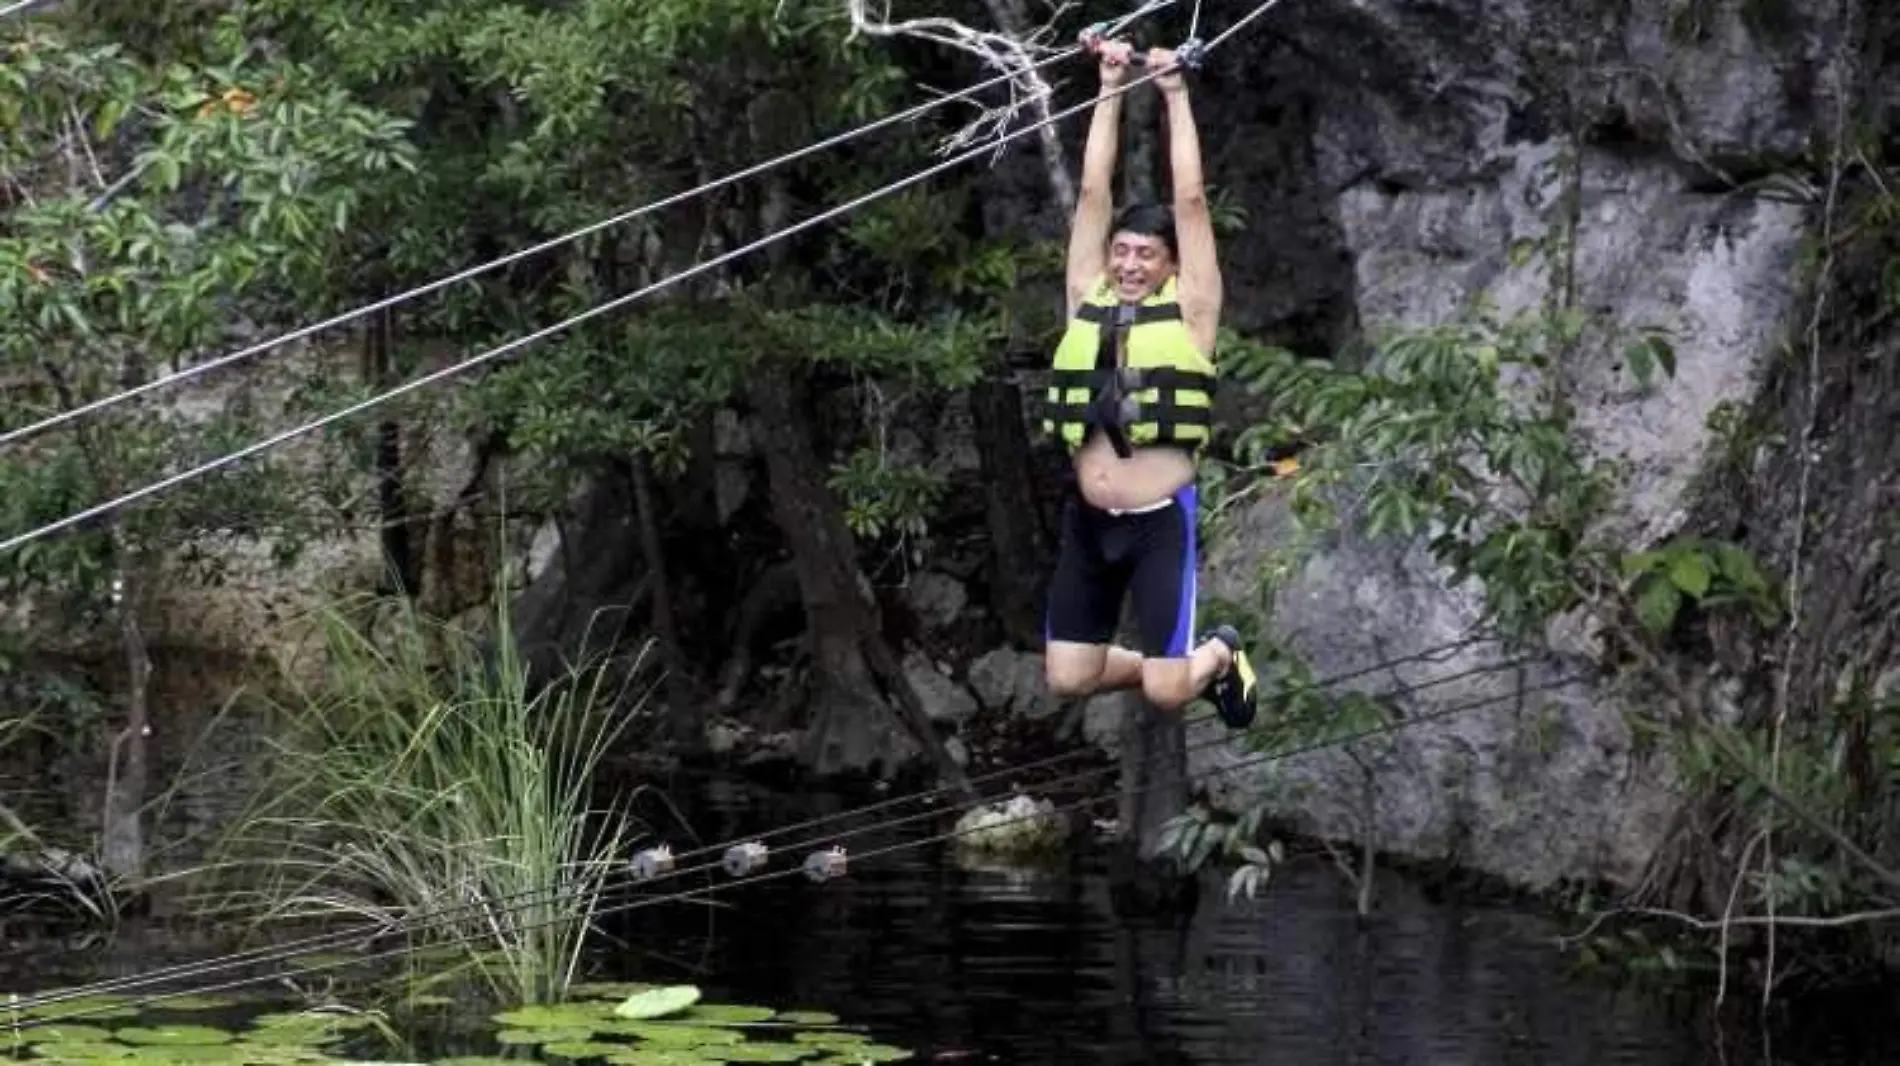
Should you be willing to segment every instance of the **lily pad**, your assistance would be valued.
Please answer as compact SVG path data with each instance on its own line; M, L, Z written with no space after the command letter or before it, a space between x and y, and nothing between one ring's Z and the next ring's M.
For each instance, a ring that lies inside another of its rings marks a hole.
M115 1035L119 1040L129 1044L170 1046L189 1045L216 1045L228 1043L233 1039L233 1034L228 1031L207 1026L188 1025L132 1027L117 1030Z
M53 1023L36 1025L21 1030L17 1035L20 1041L33 1046L65 1042L108 1042L114 1039L112 1032L106 1028L75 1023Z
M584 1041L593 1037L596 1031L594 1027L562 1028L547 1027L528 1029L505 1029L496 1034L497 1042L504 1045L535 1045L561 1042Z
M794 1034L792 1040L802 1043L836 1047L849 1046L853 1048L871 1043L869 1038L863 1034L841 1030L837 1031L807 1031Z
M740 1024L764 1022L775 1018L777 1013L772 1008L732 1004L709 1004L701 1003L690 1007L682 1020L693 1023L712 1024Z
M181 1011L202 1011L229 1008L237 1005L238 1001L233 998L211 994L185 994L155 1001L149 1005L158 1010Z
M818 1053L818 1048L783 1042L761 1043L744 1044L717 1049L717 1056L726 1063L753 1062L792 1062L802 1060Z
M529 1028L592 1029L606 1020L607 1014L598 1004L564 1004L560 1005L531 1005L495 1014L491 1018L500 1024L514 1028Z
M621 1049L626 1045L596 1041L562 1041L544 1044L541 1049L543 1053L565 1059L580 1060L602 1058Z
M615 1066L716 1066L719 1060L703 1057L691 1049L640 1046L636 1047L623 1047L607 1057L607 1061Z
M708 1026L655 1022L629 1022L611 1023L608 1031L618 1034L632 1036L648 1042L669 1047L703 1048L742 1043L746 1035L732 1029Z
M432 1008L453 1006L456 1002L453 997L430 993L419 993L411 996L402 1001L404 1005L411 1008Z
M139 1008L123 997L106 994L96 994L20 1008L0 1008L0 1019L11 1013L38 1020L65 1018L83 1018L90 1021L103 1020L118 1020L138 1017Z
M32 1045L35 1055L41 1058L53 1058L71 1061L87 1061L125 1058L137 1054L139 1050L127 1045L111 1041L109 1037L104 1040L74 1040Z
M838 1024L840 1020L839 1016L831 1012L812 1010L793 1010L780 1012L776 1016L776 1020L792 1025L807 1026L829 1026Z
M660 987L649 983L635 982L580 982L568 985L568 994L572 997L584 999L607 999L620 1000Z
M462 1056L438 1060L433 1066L527 1066L527 1060L497 1056Z
M615 1007L613 1013L622 1018L638 1020L658 1018L684 1011L699 1001L702 992L697 986L684 985L660 987L634 994Z

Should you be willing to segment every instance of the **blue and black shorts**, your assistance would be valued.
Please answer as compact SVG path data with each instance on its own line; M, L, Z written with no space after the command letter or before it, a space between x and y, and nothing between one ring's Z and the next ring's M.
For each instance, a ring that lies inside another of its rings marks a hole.
M1196 531L1197 489L1192 483L1154 507L1121 513L1095 507L1073 494L1063 509L1058 557L1049 586L1045 636L1046 640L1098 645L1111 643L1119 622L1124 597L1132 594L1141 654L1151 658L1180 658L1189 655L1194 638L1198 559Z

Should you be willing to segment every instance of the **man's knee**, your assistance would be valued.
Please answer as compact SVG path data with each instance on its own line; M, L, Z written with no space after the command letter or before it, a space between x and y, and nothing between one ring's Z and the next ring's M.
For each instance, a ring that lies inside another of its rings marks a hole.
M1058 647L1051 645L1045 652L1045 682L1051 695L1064 699L1078 698L1092 694L1099 688L1106 666L1106 650L1092 647Z
M1172 712L1181 709L1198 695L1192 690L1190 660L1184 659L1150 659L1144 664L1142 687L1144 700L1159 709Z

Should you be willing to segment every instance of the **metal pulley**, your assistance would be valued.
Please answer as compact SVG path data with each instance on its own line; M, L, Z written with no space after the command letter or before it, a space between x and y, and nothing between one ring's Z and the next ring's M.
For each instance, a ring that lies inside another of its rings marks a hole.
M840 846L835 846L829 850L814 852L808 856L803 864L803 871L808 878L815 883L821 883L835 878L844 876L847 870L847 859L845 850Z
M645 881L670 872L674 869L674 858L668 846L660 845L635 854L629 865L632 875L636 881Z
M757 842L748 842L731 846L725 853L723 859L723 867L728 874L734 877L744 876L766 865L770 853L764 844Z

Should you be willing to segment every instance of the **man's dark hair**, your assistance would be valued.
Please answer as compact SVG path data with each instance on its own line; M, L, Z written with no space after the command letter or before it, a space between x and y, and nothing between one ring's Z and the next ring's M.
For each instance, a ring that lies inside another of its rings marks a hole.
M1178 255L1174 218L1170 208L1159 203L1137 202L1124 207L1115 218L1111 232L1123 232L1160 238L1167 246L1171 255Z

